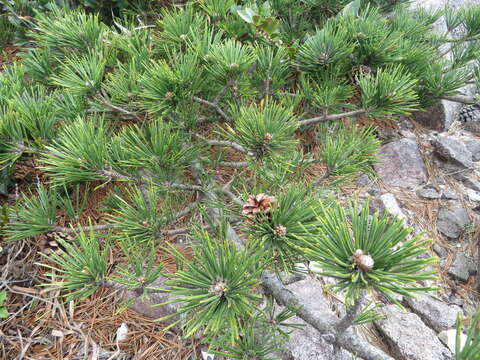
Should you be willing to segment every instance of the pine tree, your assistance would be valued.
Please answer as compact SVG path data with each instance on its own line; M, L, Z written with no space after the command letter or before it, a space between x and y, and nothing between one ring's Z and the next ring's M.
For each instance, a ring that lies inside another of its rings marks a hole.
M132 290L144 296L160 291L172 294L182 316L170 326L181 325L185 336L202 335L212 352L236 359L269 359L296 326L287 321L296 314L332 342L365 359L391 359L386 353L354 335L350 327L379 317L365 301L372 294L381 294L395 302L395 294L410 296L433 289L418 284L436 277L429 267L434 260L423 255L429 240L411 234L402 221L370 213L368 201L342 204L336 196L337 189L362 172L374 175L373 166L380 143L372 127L361 127L354 122L358 116L391 118L423 109L445 98L473 104L479 100L458 95L458 89L470 82L480 82L480 6L432 13L410 10L400 1L271 0L262 4L224 0L200 0L146 14L141 21L125 12L108 26L97 13L55 5L31 19L27 35L33 46L24 50L18 62L5 68L0 77L0 168L12 172L17 162L32 157L46 180L21 197L11 210L4 234L6 241L20 241L43 233L62 232L73 234L73 240L62 240L60 251L47 256L43 265L49 267L57 280L50 284L70 299L85 298L101 288ZM301 263L312 264L311 271L334 279L333 289L346 295L346 315L332 324L317 316L284 287L286 283L303 278ZM104 203L105 215L101 223L79 223L85 204L77 192L113 182L117 185ZM167 241L170 235L186 234L194 257L188 259ZM168 274L157 256L159 249L176 257L177 271ZM121 249L127 261L112 269L107 266L110 246ZM449 33L438 37L429 28L445 14ZM235 170L226 185L215 176L216 169ZM310 153L302 135L313 132L317 151ZM174 228L176 220L194 213L187 228ZM68 216L68 227L56 224L59 212ZM465 34L455 39L450 32L462 26ZM440 58L446 47L452 51L452 59ZM325 172L312 178L311 173L320 166ZM157 279L167 278L158 289ZM276 303L286 307L277 312Z

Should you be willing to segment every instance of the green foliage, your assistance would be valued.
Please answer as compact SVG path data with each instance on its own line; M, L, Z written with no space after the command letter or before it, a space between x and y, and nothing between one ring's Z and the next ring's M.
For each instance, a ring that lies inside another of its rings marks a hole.
M118 239L123 253L127 258L127 262L117 269L118 275L112 277L112 280L120 284L126 285L132 290L136 290L141 289L146 295L149 284L150 285L159 278L164 270L163 262L157 263L157 248L152 242L145 244L139 244L125 236Z
M107 29L106 25L101 22L98 15L88 14L82 10L72 11L67 11L59 7L54 6L49 13L37 13L35 30L29 34L36 43L43 47L49 48L56 57L68 57L73 54L80 56L95 50L101 49L103 45L103 38Z
M253 153L255 157L260 158L294 150L296 142L292 137L298 126L291 109L289 109L268 99L259 105L242 106L235 115L234 124L234 128L230 127L228 131L230 137L237 142Z
M13 110L7 116L15 117L11 121L15 121L22 130L23 134L41 143L41 139L50 139L55 135L55 131L54 127L57 120L56 114L56 110L54 106L55 99L47 93L47 89L40 85L31 88L13 97L9 102L8 107Z
M224 349L222 351L214 350L210 350L211 353L217 355L226 357L230 359L238 359L242 360L247 359L268 360L272 359L271 355L275 352L283 349L277 341L277 339L270 337L271 334L259 334L258 329L248 323L246 323L240 330L241 335L238 340L236 340L234 344L230 344L227 339L218 340L220 349Z
M456 323L456 339L455 350L456 360L476 360L480 359L480 332L479 328L480 320L480 311L478 311L472 316L471 316L469 325L466 332L467 337L464 344L462 344L462 336L461 338L463 327L463 317L461 313L459 313Z
M162 14L158 23L160 27L163 31L161 35L161 39L167 47L168 45L181 47L192 34L196 30L201 29L205 21L205 18L201 12L196 11L191 5L183 9L173 8L165 8L162 12Z
M415 90L417 82L402 66L392 66L384 69L379 69L376 75L366 74L361 74L358 79L362 95L362 107L372 116L387 116L393 114L407 114L418 109L418 96Z
M101 172L108 163L109 156L107 130L105 122L101 119L84 120L79 118L76 122L63 128L58 137L52 144L47 147L42 159L43 164L41 168L48 172L52 178L52 182L57 185L105 179Z
M388 220L386 213L381 218L377 212L370 217L368 203L363 203L361 211L358 211L358 204L353 205L346 211L337 203L332 203L329 207L322 210L318 215L319 228L320 234L313 243L311 237L298 239L303 241L305 248L304 252L307 259L318 262L320 267L319 271L322 275L333 277L339 281L333 286L336 290L345 291L348 303L352 303L358 296L361 289L370 289L382 294L394 303L399 304L391 295L398 294L411 297L414 292L430 290L430 288L415 287L417 280L435 279L434 272L424 270L428 265L434 262L434 258L420 258L419 255L425 253L425 246L429 241L420 239L420 234L409 239L410 229L404 227L403 221L399 219ZM361 250L361 254L356 254L357 250Z
M144 88L142 94L143 98L141 102L145 109L152 114L161 114L165 112L185 103L185 100L191 100L191 96L199 87L201 83L201 73L198 69L198 58L190 54L185 55L177 55L173 60L174 65L170 65L164 60L145 65L146 71L141 80L141 86Z
M375 129L366 127L359 129L351 125L348 127L342 124L330 124L322 129L316 137L321 141L320 149L321 147L322 160L326 166L327 176L340 177L335 181L339 181L357 173L365 173L374 176L373 167L377 160L375 155L380 148L380 142L374 135Z
M57 194L39 184L36 195L31 194L22 198L15 208L10 211L10 217L11 221L6 225L5 233L7 241L14 241L53 231L56 223L56 212L58 201Z
M235 13L247 23L252 25L259 31L260 35L264 36L268 40L275 39L279 37L280 33L280 24L279 19L275 18L272 14L270 3L266 1L260 6L255 5L257 4L252 4L252 7L244 7L232 5L231 9L233 13Z
M322 109L325 115L342 111L342 109L350 107L351 105L345 102L353 96L354 88L346 82L342 81L331 76L318 81L310 81L304 78L302 79L304 96L309 100L310 100L313 106Z
M158 209L158 200L160 195L157 187L151 186L144 191L137 187L133 187L127 190L126 195L115 195L110 204L111 212L108 216L109 222L121 233L113 235L115 238L122 239L127 238L132 244L137 243L150 242L157 239L161 236L161 229L167 222L165 216L167 212L161 213Z
M228 342L234 345L240 338L242 327L242 319L247 318L253 314L254 304L260 300L261 296L255 294L254 289L259 284L258 277L263 270L262 257L262 252L258 247L252 246L239 250L226 239L226 229L221 228L218 232L219 239L214 239L206 232L196 232L195 237L197 242L194 246L195 257L193 261L182 260L185 264L184 268L177 271L168 282L168 291L179 297L173 301L182 303L178 313L187 315L187 320L183 323L186 336L190 336L200 330L209 338L218 334L228 325ZM159 320L167 319L172 316L168 316ZM179 321L175 321L171 326Z
M346 30L339 27L334 27L333 23L327 23L323 29L319 30L312 36L307 39L303 45L299 48L297 56L297 61L300 68L305 71L313 73L318 72L323 73L341 71L345 71L345 68L340 68L340 64L345 64L348 58L353 52L354 48L354 44Z
M257 81L260 86L264 87L265 96L269 96L278 93L284 84L286 79L290 73L287 51L282 47L276 47L260 46L254 49L257 60L257 67L255 73L258 77ZM266 88L266 81L269 81L269 92ZM268 79L264 79L266 75Z
M161 120L156 120L141 128L137 126L126 128L118 137L118 142L114 142L114 146L118 148L119 166L131 172L136 173L142 169L150 173L157 179L161 181L167 181L173 179L190 166L191 162L199 155L196 149L187 145L188 139L183 133L176 129L170 124Z
M49 255L42 255L55 265L40 264L52 271L47 274L54 279L48 286L65 291L67 300L86 298L96 291L101 285L105 278L107 271L109 247L106 243L101 247L101 242L94 232L85 233L82 231L77 235L74 243L70 243L60 238L58 240L62 250L59 253L53 252Z
M7 292L5 291L0 291L0 318L5 319L3 318L8 318L9 314L5 304L7 297Z
M22 59L22 63L31 77L40 83L47 85L49 82L51 77L54 72L54 69L57 64L57 60L52 56L50 49L46 47L47 48L31 48L26 52L21 54Z
M360 325L370 323L375 321L380 320L385 318L385 316L376 312L376 308L377 306L370 304L359 314L358 314L354 321L355 326L356 325Z
M6 46L10 43L11 43L14 37L14 28L10 22L7 15L5 14L1 14L0 17L0 48L4 48Z
M317 217L316 214L320 207L320 201L311 195L312 190L303 186L297 185L288 189L277 197L273 210L267 213L261 213L254 217L249 219L252 224L245 225L252 241L260 241L262 247L266 252L266 257L272 261L272 265L279 271L283 271L292 272L296 270L295 264L305 260L298 248L300 244L298 240L299 237L307 240L316 238Z
M26 88L26 84L25 77L26 70L24 66L15 62L14 64L5 68L0 77L0 116L4 111L3 107L7 106L7 101L12 97Z
M230 39L220 44L213 44L207 54L208 58L207 69L212 75L216 81L224 83L232 78L236 78L247 71L254 62L255 58L253 50L249 45L245 45L238 41Z
M75 96L91 95L99 89L104 76L104 73L107 61L104 55L100 52L88 50L87 54L82 56L72 55L65 60L60 69L60 74L52 76L52 80L53 84L67 89Z
M55 286L71 298L87 297L100 287L119 285L145 297L164 278L162 260L157 255L168 233L182 233L193 248L193 257L188 259L173 250L179 266L168 282L168 289L181 304L179 314L187 337L202 331L213 352L232 358L268 359L296 326L288 321L297 311L298 307L278 311L270 299L258 309L263 298L258 289L263 270L294 272L300 262L317 261L320 273L336 278L335 289L346 291L349 306L365 288L392 298L395 293L407 296L430 288L419 288L416 282L434 277L424 268L433 261L422 257L427 241L411 237L401 221L370 214L366 203L359 212L356 204L345 211L335 198L336 186L360 172L371 174L379 144L372 128L328 121L343 119L349 110L372 117L396 116L422 110L449 95L454 95L468 82L479 82L479 8L428 12L401 6L406 1L282 0L238 2L231 0L198 0L180 4L148 3L142 0L107 2L94 0L60 1L48 5L42 0L6 0L9 24L0 21L6 41L19 41L27 27L30 38L18 62L4 65L0 74L0 168L9 173L19 160L30 159L51 183L30 194L23 194L17 205L9 209L3 230L8 240L19 240L58 230L56 217L66 215L68 224L78 226L88 207L92 186L108 193L97 230L113 229L107 236L81 231L74 241L60 240L60 252L48 256ZM257 212L238 214L243 201L260 194L275 195L270 207ZM466 28L459 38L436 35L429 29L445 11L449 30ZM107 255L110 245L121 247L125 261L107 276ZM238 239L246 242L246 248L237 248L226 239L233 231L227 221L241 228ZM372 308L366 308L354 321L359 325L379 318ZM452 49L452 59L439 60L447 47ZM191 231L194 220L208 230ZM125 182L119 186L105 186L112 181ZM17 40L12 38L11 28L17 29ZM326 169L325 176L318 177L319 169Z

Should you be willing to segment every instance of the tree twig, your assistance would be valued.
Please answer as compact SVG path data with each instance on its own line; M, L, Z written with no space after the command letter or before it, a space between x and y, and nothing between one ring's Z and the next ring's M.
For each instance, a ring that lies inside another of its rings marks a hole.
M242 168L244 168L248 166L248 162L243 161L233 162L225 161L221 161L216 164L216 165L222 167Z
M323 314L319 315L300 302L298 298L289 290L285 287L275 274L265 271L261 278L263 287L282 305L290 307L300 307L296 314L307 323L314 327L321 334L329 334L333 335L334 343L365 360L395 360L379 349L369 343L354 333L352 329L346 329L342 334L336 334L335 328L339 321L333 314Z
M137 120L142 121L142 118L140 117L136 114L120 107L118 106L116 106L108 102L104 96L98 95L99 98L101 103L106 107L115 112L121 113L132 117L136 119Z
M441 99L450 101L457 102L465 104L475 104L477 100L478 101L475 97L471 96L457 95L453 95L455 96L442 96Z
M216 187L216 191L225 195L226 196L236 204L242 206L244 205L244 202L229 190L226 188L222 187L218 187L217 189Z
M359 110L355 110L339 114L334 114L326 116L315 117L307 119L301 120L299 121L299 125L302 126L316 124L320 122L335 120L337 120L341 119L345 117L350 117L359 115L367 113L365 109L357 109Z
M214 108L216 111L225 121L230 122L231 122L231 118L223 111L219 105L213 102L200 98L196 96L193 96L192 98L193 100L208 106Z
M110 229L114 227L116 225L112 224L98 224L100 225L85 226L65 227L55 226L54 229L55 232L69 233L73 233L89 231L101 231Z
M218 104L222 96L231 86L235 84L236 80L237 79L231 78L227 83L217 94L213 102L214 104Z
M122 174L110 168L106 169L103 169L97 173L101 175L106 177L110 179L118 179L127 181L131 181L135 182L139 184L147 184L150 182L154 184L162 187L175 189L179 190L183 190L198 191L202 190L201 186L195 185L185 184L170 182L161 183L157 182L150 176L145 176L144 178L140 177L137 178Z
M247 150L241 145L232 141L220 140L212 139L208 139L198 134L192 134L196 137L204 141L208 144L214 146L230 147L240 152L253 157L253 153L252 153Z
M359 295L355 300L354 305L348 309L345 315L339 322L336 326L336 330L338 334L342 334L345 330L351 326L362 308L366 299L366 295L364 290L362 290Z

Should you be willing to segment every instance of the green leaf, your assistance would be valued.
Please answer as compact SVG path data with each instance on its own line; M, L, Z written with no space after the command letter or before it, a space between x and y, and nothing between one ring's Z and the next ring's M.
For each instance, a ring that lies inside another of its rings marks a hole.
M341 12L341 15L347 16L350 15L357 16L359 12L361 5L361 0L354 0L346 5Z
M9 314L6 308L4 307L0 307L0 318L6 318L10 315Z
M260 28L265 31L265 32L271 36L277 32L278 32L279 21L276 18L270 17L262 21Z
M6 291L0 291L0 305L3 305L7 297L7 295Z
M253 9L249 8L244 8L242 9L238 7L236 7L236 12L245 22L249 23L253 23L255 14L257 17L258 15Z

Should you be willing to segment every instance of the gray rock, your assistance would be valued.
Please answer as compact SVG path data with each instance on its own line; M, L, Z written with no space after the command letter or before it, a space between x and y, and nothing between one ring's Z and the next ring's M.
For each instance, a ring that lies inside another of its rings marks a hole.
M476 140L469 140L471 141L466 141L465 144L467 148L472 154L472 160L475 161L480 161L480 141Z
M379 164L375 165L375 169L381 180L388 185L404 188L415 188L427 181L427 175L425 165L422 158L416 140L406 138L384 145L378 153L379 158L382 160Z
M461 281L468 281L470 275L475 275L477 271L477 267L473 259L466 256L463 252L459 251L456 256L454 261L448 270L448 274L454 278Z
M444 103L439 103L434 105L425 111L421 111L412 113L412 117L415 121L432 130L441 131L447 130L450 125L453 121L453 119L450 119L452 111L451 112L448 108L446 112ZM458 110L460 110L460 106L458 106Z
M442 194L441 198L444 199L458 200L460 198L458 194L454 191L450 189L444 189L443 191L442 189Z
M393 217L398 217L399 219L406 220L406 216L402 211L394 195L390 193L386 193L376 198L372 201L370 209L372 213L378 211L382 216L385 212L389 215Z
M457 180L461 181L465 186L472 189L476 191L480 191L480 183L477 179L473 174L468 174L461 172L453 174L453 177Z
M372 185L373 183L369 176L366 174L362 174L357 180L357 185L361 187L366 187Z
M283 360L329 360L333 359L348 360L354 359L349 352L342 350L337 354L333 346L322 339L317 330L307 324L301 319L295 316L288 321L297 324L304 324L305 326L301 329L293 331L288 342L284 344L285 350L278 354ZM308 305L317 314L321 316L334 316L327 301L324 297L321 285L316 279L308 278L287 286L287 288L295 294L300 299L301 303Z
M472 154L467 148L463 142L451 136L439 136L434 142L435 149L437 154L443 158L456 164L464 167L469 168L473 167Z
M456 347L456 329L448 329L450 330L445 330L439 333L438 336L441 341L453 352L451 353L455 353ZM460 341L461 349L465 344L467 339L467 335L462 332Z
M455 327L456 320L459 312L463 312L460 307L453 305L448 305L429 296L424 295L420 295L415 298L404 298L409 307L430 327L438 332Z
M375 323L379 331L390 345L392 352L397 360L448 360L453 359L452 353L440 341L433 330L426 326L416 314L404 312L395 305L390 305L381 309L380 313L384 314L386 318Z
M437 221L437 229L444 235L449 238L454 239L458 238L464 230L466 225L470 224L470 220L468 214L464 208L460 205L456 205L449 207L442 207L439 211Z
M422 198L427 199L438 199L442 196L441 195L437 190L432 187L426 187L417 191L417 195Z
M434 244L432 247L435 252L440 258L444 258L448 255L448 251L444 248L441 246L437 244Z
M366 174L362 174L357 180L357 186L358 186L365 189L367 194L372 195L370 196L375 196L380 190L377 184Z
M159 306L155 305L172 300L175 298L172 294L164 292L158 292L152 293L147 296L140 296L133 291L124 291L120 293L120 298L124 301L135 300L129 306L129 308L148 318L156 319L178 312L180 304L176 303ZM162 288L166 278L161 276L150 285L152 288ZM180 317L176 316L164 321L165 324L170 324L179 319ZM175 325L172 330L179 332L181 327Z
M476 202L480 202L480 193L477 191L472 190L474 189L467 189L466 188L465 193L470 201Z

